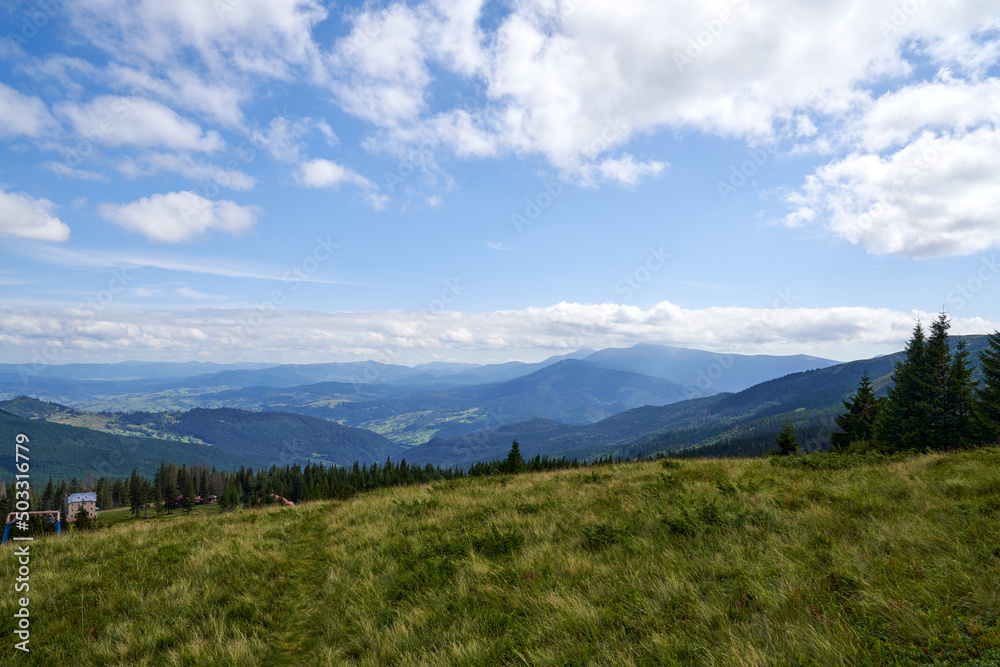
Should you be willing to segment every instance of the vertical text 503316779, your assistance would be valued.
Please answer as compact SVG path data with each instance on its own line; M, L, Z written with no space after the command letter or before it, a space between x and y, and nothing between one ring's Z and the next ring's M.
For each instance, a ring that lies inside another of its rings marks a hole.
M15 441L15 521L19 530L27 530L30 507L30 483L29 438L23 434L17 434ZM29 652L28 644L30 637L29 597L21 597L18 601L18 610L14 612L15 626L14 634L22 641L15 643L15 649ZM14 585L15 592L28 593L30 589L30 544L22 544L15 550L14 555L18 560L19 565ZM31 541L31 536L21 537L15 536L14 541Z

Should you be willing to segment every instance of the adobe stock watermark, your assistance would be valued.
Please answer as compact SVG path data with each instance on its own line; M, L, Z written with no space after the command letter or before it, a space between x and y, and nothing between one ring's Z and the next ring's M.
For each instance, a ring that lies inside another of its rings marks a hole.
M686 68L691 65L703 55L706 49L710 47L725 31L727 26L735 22L737 15L734 10L745 10L749 5L749 0L734 0L731 6L722 10L716 17L701 22L705 28L692 37L688 37L684 51L674 51L673 58L678 72L683 73Z
M536 194L525 198L525 206L521 211L511 214L510 219L517 235L523 233L524 229L536 223L545 211L551 207L565 191L569 183L561 178L553 178L544 182ZM616 118L605 123L600 133L592 139L581 151L575 167L581 174L585 171L587 162L592 162L603 152L610 148L617 139L628 135L629 125L624 119Z
M866 212L858 217L859 227L866 228L871 226L873 217L885 213L900 195L907 190L912 183L922 177L937 160L949 148L948 139L944 137L939 137L934 139L929 147L924 149L920 155L910 159L903 171L903 176L894 179L887 190L883 190L874 203Z
M649 246L646 260L630 272L623 275L622 279L616 282L614 286L614 291L625 299L629 299L647 283L651 280L653 276L663 268L671 257L670 253L665 252L662 245L657 247Z
M716 181L716 187L721 199L724 203L741 188L766 164L777 154L778 148L775 143L766 147L755 147L746 149L747 158L739 164L734 164L730 166L729 180L725 181L720 180Z
M280 306L285 303L290 293L297 291L303 283L310 282L309 278L324 264L331 259L339 246L327 234L327 238L317 237L311 252L288 268L280 278L282 285L271 290L265 298L257 302L252 310L236 325L233 337L229 338L229 351L235 351L238 345L250 338L257 329L274 316Z
M954 312L960 310L970 301L983 290L985 286L995 278L1000 270L1000 263L996 260L998 256L994 255L990 258L982 258L980 265L977 270L962 283L958 284L948 294L946 299L949 311Z
M704 367L697 369L695 383L689 392L687 398L695 398L710 395L715 385L732 367L736 361L735 356L754 343L762 339L767 331L779 323L778 311L794 307L795 299L790 288L776 290L771 308L765 310L740 330L738 338L741 342L734 345L725 353L713 353L713 361Z
M8 32L7 37L12 43L18 46L25 46L61 12L66 0L40 0L31 8L23 12L18 33Z
M877 26L883 37L888 40L893 35L903 28L922 8L930 0L903 0L902 2L894 3L889 14L879 19Z

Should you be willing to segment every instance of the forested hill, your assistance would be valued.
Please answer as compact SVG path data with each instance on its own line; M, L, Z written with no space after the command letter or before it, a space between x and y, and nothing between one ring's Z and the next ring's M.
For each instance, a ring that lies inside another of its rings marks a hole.
M279 412L252 412L228 408L203 409L196 408L185 412L150 413L140 412L116 414L115 418L124 425L148 425L158 431L199 439L223 451L239 454L261 465L303 463L309 460L348 467L356 461L366 463L384 461L388 456L397 461L405 450L377 433L299 414Z
M237 454L198 444L119 435L78 427L25 418L0 409L0 442L9 443L11 455L0 457L0 471L8 480L14 473L13 444L18 433L29 437L28 450L31 478L37 483L50 477L57 479L84 478L88 475L114 477L128 475L134 469L145 475L153 475L162 461L192 464L198 463L225 470L252 465L250 460Z

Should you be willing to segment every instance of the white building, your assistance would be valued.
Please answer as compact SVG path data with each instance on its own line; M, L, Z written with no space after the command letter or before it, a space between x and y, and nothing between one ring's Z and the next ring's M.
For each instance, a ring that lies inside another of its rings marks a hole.
M87 492L85 493L79 493L69 494L67 501L67 521L72 522L76 521L78 512L82 510L86 512L90 518L96 518L97 514L97 497L95 492Z

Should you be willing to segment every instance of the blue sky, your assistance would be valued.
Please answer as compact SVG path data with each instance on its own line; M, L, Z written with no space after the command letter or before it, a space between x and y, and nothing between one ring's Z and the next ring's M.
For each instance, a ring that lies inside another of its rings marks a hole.
M373 358L391 362L535 360L576 349L658 342L728 352L807 353L847 360L900 348L916 318L946 308L957 333L982 333L1000 326L996 254L1000 239L1000 23L990 2L949 2L691 2L563 0L324 3L314 0L125 1L5 2L0 56L0 361L56 363L134 359L311 362Z

